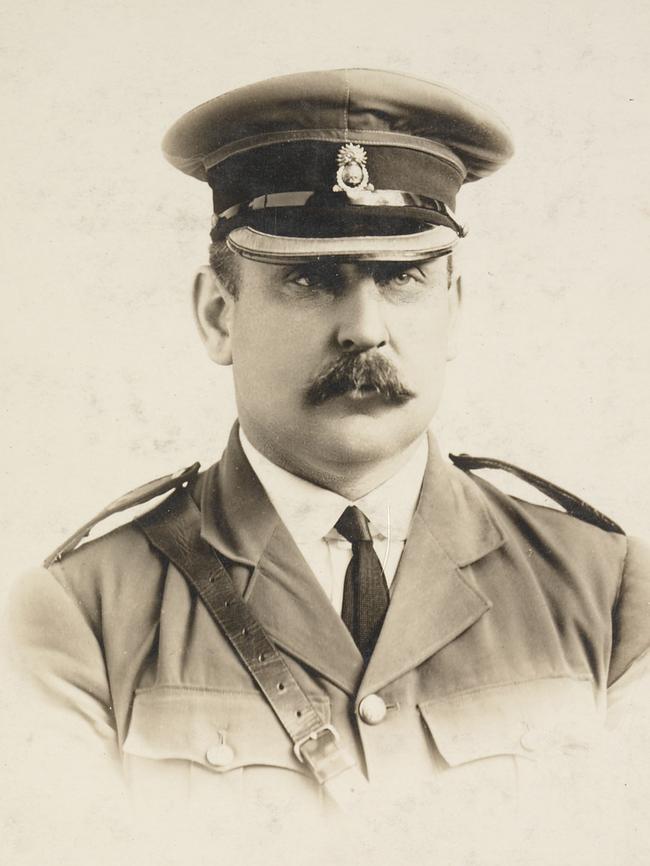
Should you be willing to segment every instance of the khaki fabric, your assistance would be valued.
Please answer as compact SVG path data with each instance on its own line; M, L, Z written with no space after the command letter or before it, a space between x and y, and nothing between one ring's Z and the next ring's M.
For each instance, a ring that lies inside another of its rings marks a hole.
M557 511L508 497L483 480L465 474L443 461L432 439L423 489L399 568L387 617L372 659L365 671L356 646L273 509L240 448L235 429L222 460L200 477L192 492L202 511L202 535L219 551L235 583L324 717L332 722L370 780L374 805L364 805L384 829L409 814L430 842L427 827L436 816L435 851L445 853L445 839L471 838L488 833L503 842L502 826L536 826L542 789L564 794L574 809L582 801L566 793L599 779L605 757L628 767L610 733L631 708L641 706L648 690L647 651L650 641L650 554L642 542L603 531ZM48 570L36 569L18 582L9 612L15 658L38 686L29 718L34 743L47 743L50 782L74 764L92 769L86 786L95 800L115 796L113 768L126 780L136 807L144 807L155 825L189 803L224 832L255 813L255 827L317 823L329 809L320 791L293 754L290 741L223 636L177 570L155 552L135 525L128 524L75 550ZM381 724L365 724L358 715L359 701L368 694L380 695L388 709ZM590 802L584 813L596 828L603 817L601 801ZM608 684L613 697L608 729ZM553 820L567 817L560 808Z

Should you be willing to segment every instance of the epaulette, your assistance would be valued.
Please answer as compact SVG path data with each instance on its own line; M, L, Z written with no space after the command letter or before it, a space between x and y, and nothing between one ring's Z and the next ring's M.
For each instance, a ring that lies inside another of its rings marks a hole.
M464 471L487 469L494 469L503 470L510 473L539 490L562 507L570 515L607 531L625 535L624 530L616 523L608 517L581 499L568 491L528 471L509 463L497 459L489 458L473 457L467 454L454 455L449 453L450 460L459 468Z
M114 514L144 503L169 491L177 488L187 483L197 475L200 465L197 461L192 466L154 480L138 487L114 500L61 544L45 560L43 564L47 568L66 554L74 550L83 538L101 521Z

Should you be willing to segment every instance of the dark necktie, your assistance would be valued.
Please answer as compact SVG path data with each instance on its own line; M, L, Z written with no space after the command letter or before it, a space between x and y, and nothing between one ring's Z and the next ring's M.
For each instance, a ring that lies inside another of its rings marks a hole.
M343 513L335 525L336 530L352 544L352 558L347 568L345 577L342 610L342 617L366 662L371 656L384 620L389 602L389 594L385 576L380 562L374 549L367 518L356 506L349 506Z

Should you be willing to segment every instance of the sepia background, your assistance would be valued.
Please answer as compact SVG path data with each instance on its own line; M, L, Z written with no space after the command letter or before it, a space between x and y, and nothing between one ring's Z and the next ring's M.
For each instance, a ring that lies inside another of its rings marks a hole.
M211 207L208 187L169 168L160 154L161 135L183 111L223 91L269 76L310 69L345 66L381 67L445 82L494 107L512 127L518 154L503 172L460 193L458 212L472 230L464 245L466 309L462 353L450 366L446 399L435 425L445 449L510 459L578 493L637 534L649 534L650 440L647 267L649 169L647 35L650 30L650 8L646 2L442 2L310 2L118 0L4 0L2 190L5 211L2 237L3 307L0 363L4 379L2 488L3 591L21 570L36 562L117 494L199 459L206 466L219 455L235 413L229 372L209 363L195 333L189 301L193 272L206 258Z
M458 213L472 228L464 247L466 305L461 355L450 365L447 393L435 425L444 449L501 457L549 478L586 498L633 533L650 536L650 445L648 300L649 81L647 55L650 7L646 1L451 0L331 0L324 2L289 0L185 0L0 0L2 121L2 302L0 360L3 381L0 605L12 582L105 504L128 489L198 460L207 466L218 457L235 414L230 372L209 362L195 333L189 302L194 269L206 260L211 207L209 188L171 169L159 153L162 134L181 113L221 92L269 76L310 69L350 66L380 67L442 81L494 107L512 128L518 153L502 172L460 193ZM8 864L39 863L51 840L34 838L31 853L24 848L11 784L0 795L0 832Z

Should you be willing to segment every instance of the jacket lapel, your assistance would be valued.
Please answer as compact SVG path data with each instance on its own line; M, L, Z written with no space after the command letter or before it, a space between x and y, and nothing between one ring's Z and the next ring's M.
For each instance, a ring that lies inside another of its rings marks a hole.
M240 447L237 424L222 458L201 481L202 536L226 558L246 567L232 570L239 587L258 620L279 647L354 696L363 674L363 662L357 647L270 502ZM375 691L420 664L477 622L492 605L472 582L466 567L501 546L505 540L477 485L441 458L435 440L430 436L429 455L420 498L395 580L395 587L380 637L361 684L363 692Z
M397 573L395 587L381 634L362 683L363 692L375 691L418 665L476 623L492 605L473 583L464 568L502 545L504 539L476 485L442 459L434 439L430 436L429 457L420 498Z
M241 449L236 424L220 462L210 469L204 479L201 493L202 535L217 551L231 561L248 567L233 570L233 576L256 618L278 646L350 694L355 694L363 668L362 658L352 638L276 512Z
M355 694L363 669L363 660L348 630L330 602L282 523L278 521L277 527L264 550L252 577L246 597L254 613L277 645L325 677L350 694Z

